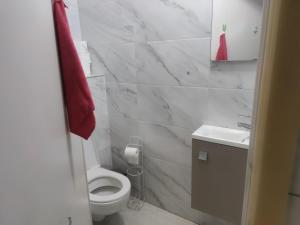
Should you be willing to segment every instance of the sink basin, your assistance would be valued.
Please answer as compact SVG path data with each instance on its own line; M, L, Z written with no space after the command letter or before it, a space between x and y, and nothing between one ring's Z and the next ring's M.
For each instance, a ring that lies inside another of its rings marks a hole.
M197 130L192 134L192 138L195 139L221 144L231 146L247 149L249 148L250 133L249 131L233 129L226 128L214 126L204 125Z

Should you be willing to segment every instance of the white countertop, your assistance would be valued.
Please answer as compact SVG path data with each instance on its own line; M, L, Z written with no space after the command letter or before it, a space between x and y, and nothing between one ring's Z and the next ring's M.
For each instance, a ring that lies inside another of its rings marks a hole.
M250 132L245 130L241 130L226 128L207 125L203 125L192 134L192 138L194 139L206 141L225 145L237 147L245 149L249 149Z

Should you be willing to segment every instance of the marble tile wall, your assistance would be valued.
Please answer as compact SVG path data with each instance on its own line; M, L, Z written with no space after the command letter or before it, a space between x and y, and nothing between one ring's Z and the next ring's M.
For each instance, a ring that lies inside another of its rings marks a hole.
M96 156L96 162L101 164L102 167L110 169L112 168L112 160L110 139L109 120L107 106L107 102L106 87L105 78L102 74L102 76L95 76L87 78L91 90L95 105L95 109L96 121L97 121L95 130L90 139L89 138L90 146L90 151L94 151L94 155L88 152L89 150L85 148L85 157L88 158Z
M210 43L212 0L83 0L79 4L83 37L88 43L93 65L92 69L94 73L105 75L112 158L114 170L125 172L127 167L123 155L124 149L128 142L130 136L141 136L144 140L146 197L148 202L199 224L216 225L229 224L218 219L195 210L190 207L191 197L190 177L191 171L191 133L200 126L205 123L222 126L237 127L237 121L250 122L256 70L256 62L210 63Z

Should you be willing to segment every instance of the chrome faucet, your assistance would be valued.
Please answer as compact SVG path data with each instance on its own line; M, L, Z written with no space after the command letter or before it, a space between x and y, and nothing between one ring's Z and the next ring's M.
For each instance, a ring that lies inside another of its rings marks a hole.
M239 122L237 124L238 127L244 128L248 130L251 130L251 125L247 123Z

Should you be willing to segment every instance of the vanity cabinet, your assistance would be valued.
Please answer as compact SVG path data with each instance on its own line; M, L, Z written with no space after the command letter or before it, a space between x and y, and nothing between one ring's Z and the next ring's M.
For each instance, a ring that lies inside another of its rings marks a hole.
M244 192L247 157L247 149L218 143L214 143L206 140L200 140L193 138L192 147L192 208L196 209L237 225L241 225L241 221L243 206Z

